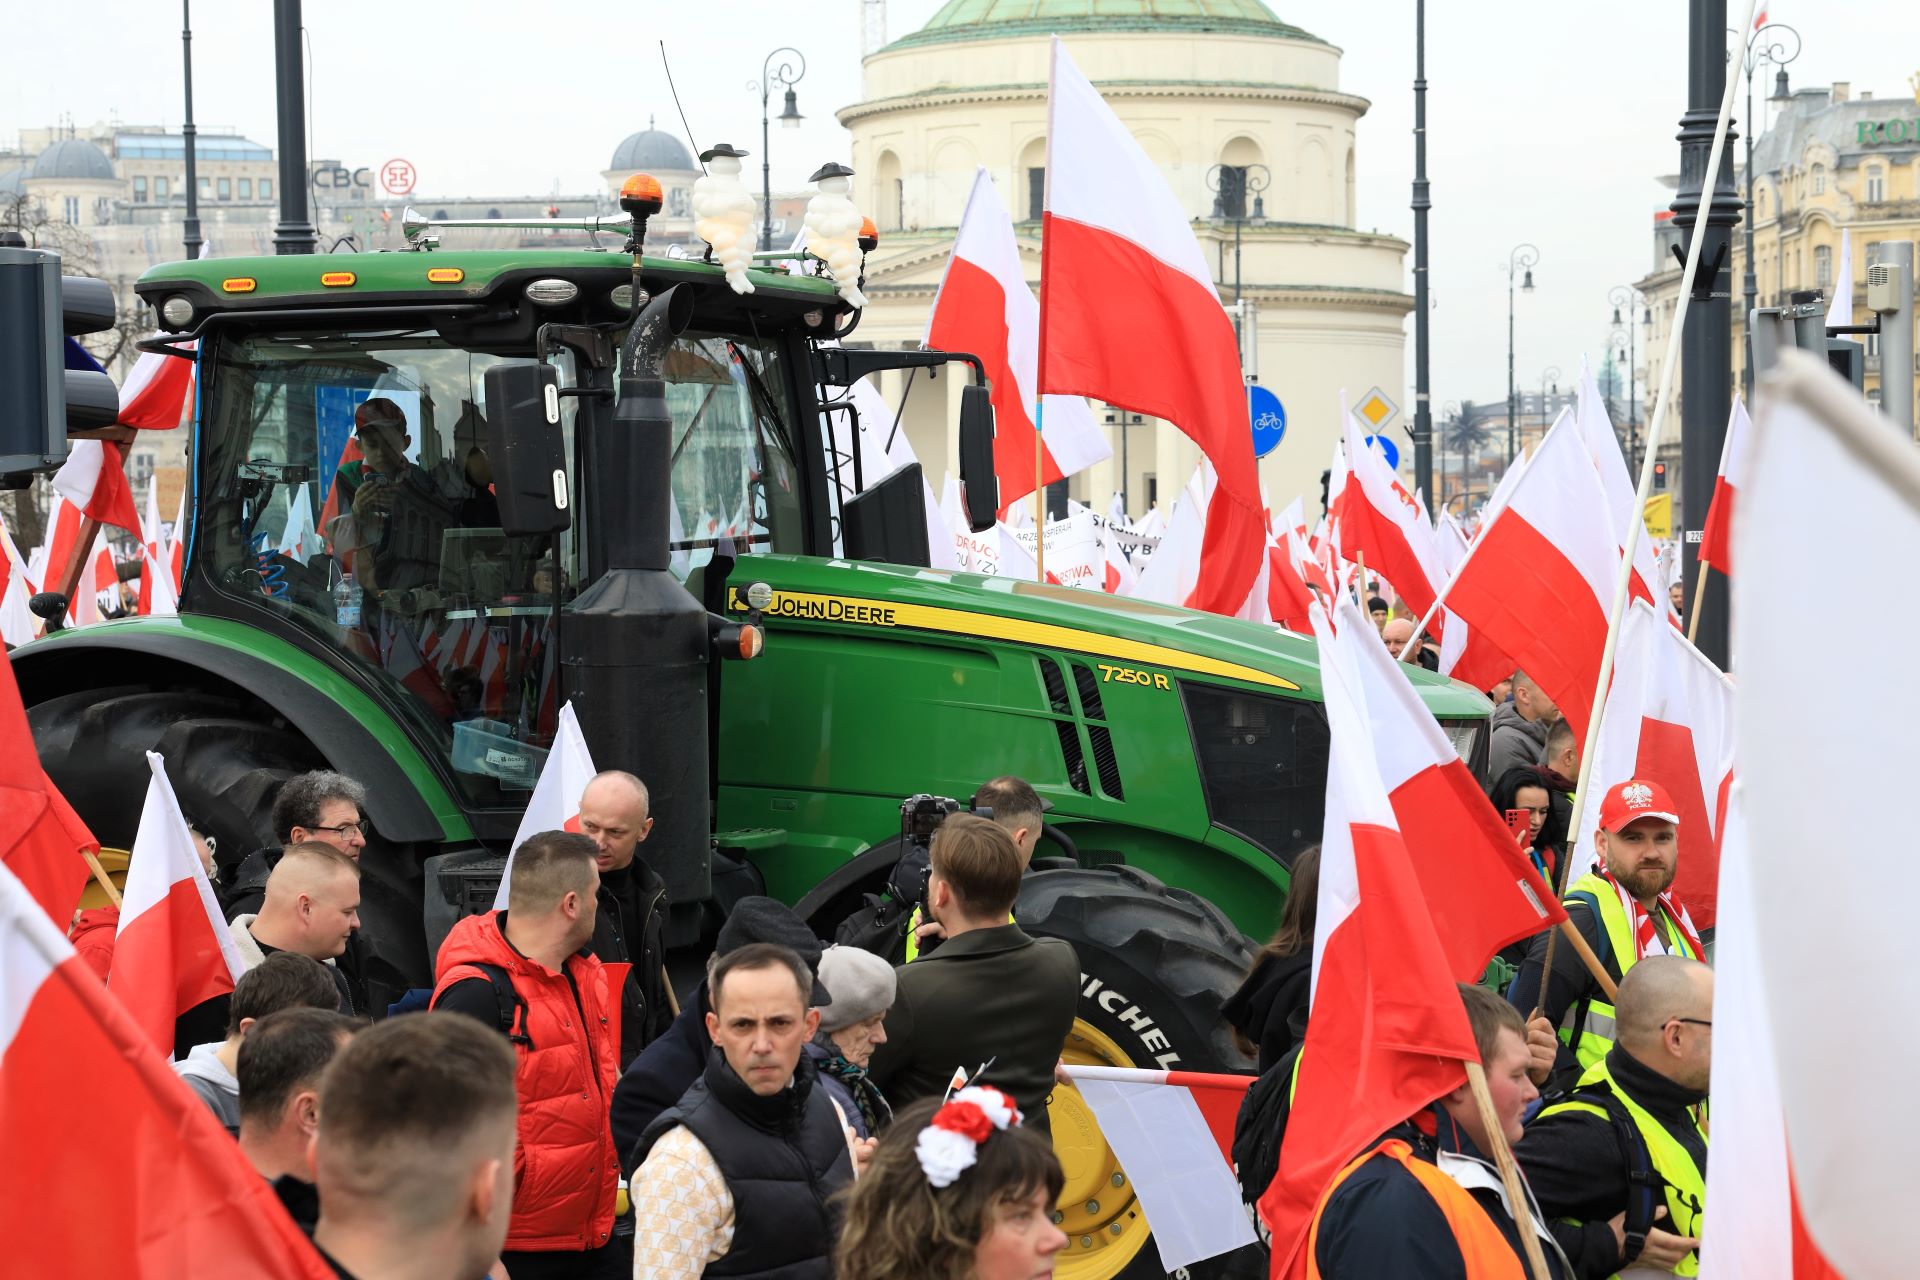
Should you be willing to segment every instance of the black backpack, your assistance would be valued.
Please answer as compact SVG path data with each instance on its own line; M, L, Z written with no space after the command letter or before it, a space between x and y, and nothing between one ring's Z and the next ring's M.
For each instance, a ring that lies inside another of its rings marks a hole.
M1264 1194L1276 1174L1290 1110L1301 1046L1297 1044L1248 1088L1236 1117L1231 1152L1244 1203L1253 1204Z
M530 1049L533 1045L528 1030L528 1006L513 985L508 971L502 966L486 962L465 962L482 972L493 988L498 1008L499 1028L512 1044ZM433 988L413 988L387 1008L389 1016L425 1011L431 1007Z
M915 913L924 901L931 857L924 845L910 844L890 874L884 893L863 895L865 904L849 915L836 930L835 943L865 950L897 966L905 962L907 938Z

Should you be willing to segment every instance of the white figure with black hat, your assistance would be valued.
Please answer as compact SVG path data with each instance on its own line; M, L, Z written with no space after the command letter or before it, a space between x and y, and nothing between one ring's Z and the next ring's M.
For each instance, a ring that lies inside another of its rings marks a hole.
M701 153L700 158L707 167L706 173L694 182L692 197L696 234L710 246L710 255L722 265L728 285L738 294L752 293L755 288L747 274L752 262L754 199L741 180L741 159L750 153L723 142Z
M867 303L858 286L863 256L857 245L863 218L850 198L850 178L855 171L841 164L829 161L810 177L818 192L809 200L804 221L808 250L824 261L841 297L855 307L864 307Z

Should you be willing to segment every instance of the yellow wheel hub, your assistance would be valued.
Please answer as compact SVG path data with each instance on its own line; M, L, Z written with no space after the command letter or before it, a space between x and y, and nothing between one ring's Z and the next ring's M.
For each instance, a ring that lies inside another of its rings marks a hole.
M1068 1238L1068 1245L1055 1259L1055 1275L1062 1280L1107 1280L1122 1273L1145 1245L1151 1233L1130 1181L1101 1133L1091 1108L1072 1085L1055 1085L1049 1110L1054 1148L1066 1177L1053 1219ZM1135 1065L1112 1039L1083 1019L1076 1019L1062 1054L1068 1064L1131 1067Z

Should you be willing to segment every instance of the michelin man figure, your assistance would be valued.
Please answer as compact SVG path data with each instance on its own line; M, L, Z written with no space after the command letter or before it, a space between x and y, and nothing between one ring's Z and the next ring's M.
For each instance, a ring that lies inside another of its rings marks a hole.
M692 198L696 234L710 246L714 258L722 265L728 285L738 294L754 293L755 287L748 276L753 250L754 198L741 181L741 159L750 153L722 142L699 155L708 172L694 182Z
M863 256L857 244L863 218L849 197L852 169L830 161L810 177L818 192L809 201L804 220L807 250L824 261L841 297L855 307L865 307L866 301L858 286Z

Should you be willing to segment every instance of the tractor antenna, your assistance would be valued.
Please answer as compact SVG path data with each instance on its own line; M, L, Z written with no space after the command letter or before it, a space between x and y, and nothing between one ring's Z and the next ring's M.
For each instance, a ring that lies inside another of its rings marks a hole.
M679 114L696 158L700 155L702 149L688 123L674 84L663 39L659 43L663 66L676 109ZM703 176L707 171L704 161L696 160L700 165Z

